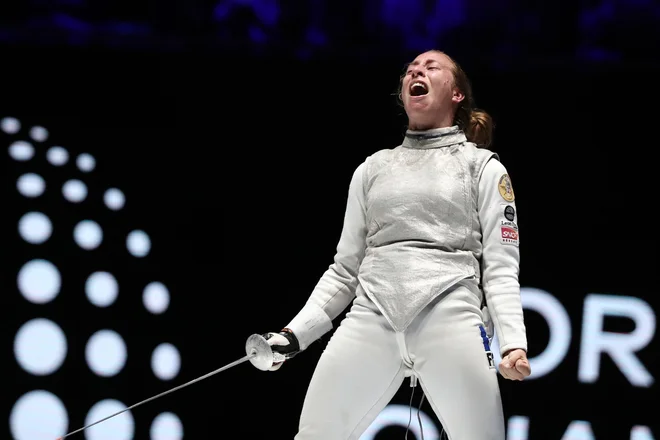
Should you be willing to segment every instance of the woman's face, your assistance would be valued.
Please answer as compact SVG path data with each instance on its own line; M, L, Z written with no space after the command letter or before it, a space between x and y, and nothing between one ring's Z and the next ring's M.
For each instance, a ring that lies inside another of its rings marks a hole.
M453 62L447 55L436 51L429 51L420 55L410 64L402 82L402 98L405 110L408 116L410 129L418 130L452 126L456 106L463 100L464 96L454 85Z

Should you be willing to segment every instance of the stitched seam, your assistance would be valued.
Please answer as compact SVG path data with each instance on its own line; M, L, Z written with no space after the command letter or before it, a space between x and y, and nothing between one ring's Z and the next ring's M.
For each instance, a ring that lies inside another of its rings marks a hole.
M370 415L373 410L376 406L381 400L383 398L384 392L376 400L373 404L365 414L357 423L354 428L349 435L348 439L350 439L366 417ZM402 360L399 368L392 379L390 383L386 389L386 391L390 389L393 385L399 374L402 370L405 364Z

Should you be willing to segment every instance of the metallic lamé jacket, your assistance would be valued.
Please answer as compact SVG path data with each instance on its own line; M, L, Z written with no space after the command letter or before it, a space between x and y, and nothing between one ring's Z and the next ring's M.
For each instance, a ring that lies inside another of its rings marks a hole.
M350 185L343 229L334 262L322 276L305 306L287 326L296 334L303 348L332 328L331 322L353 299L358 289L363 290L382 312L395 331L404 331L421 310L435 298L457 283L466 280L485 294L502 352L512 348L527 348L518 281L519 257L517 215L509 177L498 156L490 150L476 148L456 126L420 132L408 131L400 146L376 152L357 167Z

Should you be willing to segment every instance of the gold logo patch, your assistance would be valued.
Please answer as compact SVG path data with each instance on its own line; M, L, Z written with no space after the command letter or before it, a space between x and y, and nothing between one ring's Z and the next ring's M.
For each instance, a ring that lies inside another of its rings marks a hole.
M508 174L503 174L499 180L498 185L499 192L503 199L508 202L512 202L515 200L515 196L513 190L510 178Z

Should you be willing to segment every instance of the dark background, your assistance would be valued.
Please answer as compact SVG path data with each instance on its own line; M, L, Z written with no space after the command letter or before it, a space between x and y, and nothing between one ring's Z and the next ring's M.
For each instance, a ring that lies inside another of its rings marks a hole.
M254 9L224 3L180 2L16 2L0 18L0 117L18 117L24 130L13 136L0 132L3 149L34 125L46 126L51 136L25 164L2 155L3 242L1 356L8 381L0 399L3 421L0 436L10 438L8 417L15 400L28 391L43 388L56 394L68 408L71 430L81 427L91 404L112 397L128 405L200 376L242 356L248 335L280 329L297 313L333 257L341 228L348 185L353 169L371 153L400 144L406 120L394 96L402 66L422 50L440 47L459 61L471 77L478 105L491 113L497 124L494 147L513 178L521 232L521 285L551 292L569 312L573 331L570 351L564 362L549 375L519 383L501 380L506 416L529 416L529 439L560 439L572 420L588 421L597 439L630 439L633 425L649 426L656 438L660 433L653 402L658 386L633 387L608 356L602 356L599 381L590 385L577 381L584 296L594 293L642 298L657 310L654 176L657 144L658 8L646 2L555 2L552 7L511 1L495 8L485 1L439 2L442 20L424 22L435 2L402 2L395 17L411 19L407 28L388 26L383 2L254 3ZM136 439L148 439L151 420L161 411L172 411L182 419L185 439L232 438L293 438L307 385L329 335L275 373L264 373L246 364L134 410ZM67 334L69 349L64 365L52 375L37 377L24 372L13 358L14 333L24 322L40 315L56 321ZM129 346L126 367L114 378L98 378L85 366L84 346L91 333L101 328L117 329ZM25 261L38 257L55 261L63 275L62 293L51 303L37 306L24 300L16 287L16 274ZM116 274L121 286L117 303L105 310L88 304L83 290L86 274L103 267ZM52 239L41 245L28 245L17 235L17 221L26 210L44 210L56 224ZM148 367L152 349L165 340L178 347L182 360L180 375L166 383L155 378ZM84 252L71 241L70 228L81 218L93 218L105 225L106 236L100 248ZM72 163L55 170L44 159L50 145L64 145L72 156L85 151L96 157L96 170L83 176ZM172 293L169 311L157 317L142 307L142 287L154 278L163 281ZM27 201L16 192L16 178L27 171L41 173L48 185L44 197ZM150 254L144 259L129 258L123 246L126 234L135 227L147 230L153 242ZM530 358L542 352L548 343L548 327L538 314L527 311ZM90 200L77 206L63 201L57 188L74 175L86 180ZM100 200L107 186L121 187L128 199L123 211L109 213ZM659 374L657 336L637 355L652 376ZM627 333L635 327L629 319L607 318L605 330ZM402 438L406 428L389 427L377 439ZM392 403L408 404L410 389L406 381ZM437 421L427 403L422 409Z

